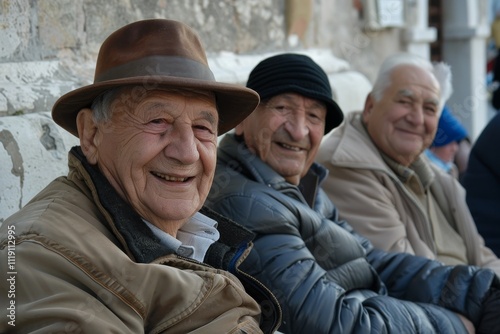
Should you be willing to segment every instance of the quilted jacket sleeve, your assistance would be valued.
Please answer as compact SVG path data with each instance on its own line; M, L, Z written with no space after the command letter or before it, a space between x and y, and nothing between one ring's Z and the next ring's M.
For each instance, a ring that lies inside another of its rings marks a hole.
M376 270L387 287L390 295L397 298L418 302L430 303L442 306L453 311L464 315L477 326L480 320L482 301L491 287L499 288L499 279L492 270L471 266L444 266L436 261L401 253L388 253L378 250L371 250L367 257Z

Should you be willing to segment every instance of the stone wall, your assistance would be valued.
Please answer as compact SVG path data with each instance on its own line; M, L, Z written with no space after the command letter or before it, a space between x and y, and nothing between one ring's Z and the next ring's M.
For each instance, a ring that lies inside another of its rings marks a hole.
M282 48L284 41L284 0L248 0L226 1L190 0L144 0L140 1L110 0L105 1L91 0L40 0L36 1L22 0L13 1L3 0L0 18L3 23L0 52L0 59L8 61L27 61L58 58L64 55L60 51L72 53L80 59L87 56L93 58L103 40L113 31L126 24L137 20L151 18L167 18L180 20L197 30L208 51L232 51L243 53L257 50Z
M284 1L200 1L196 0L140 1L111 0L107 1L43 0L36 1L20 0L16 1L2 0L0 14L0 116L50 110L52 105L61 94L74 88L92 82L93 68L100 44L111 32L126 24L137 20L149 18L172 18L180 20L191 26L199 33L208 53L226 51L243 54L265 50L283 49L284 37Z
M67 153L72 146L77 144L77 138L62 129L53 122L49 113L33 113L21 116L9 116L0 118L0 188L0 223L27 203L31 198L56 177L67 174Z

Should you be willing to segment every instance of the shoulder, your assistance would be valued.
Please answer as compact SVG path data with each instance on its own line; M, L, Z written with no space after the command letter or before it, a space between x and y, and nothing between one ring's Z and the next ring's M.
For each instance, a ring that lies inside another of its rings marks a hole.
M52 246L72 249L77 245L96 243L104 236L105 241L111 239L113 234L99 221L100 213L94 202L84 193L64 177L60 177L52 182L19 211L7 219L2 225L1 230L13 225L16 232L17 241L34 241L48 249L53 249Z
M323 139L317 156L316 161L324 165L329 169L336 168L361 169L376 169L383 170L384 165L380 153L365 130L361 120L361 112L354 112L349 114L345 121L340 127L333 130Z
M231 219L249 229L257 233L284 232L291 227L296 225L297 220L295 214L291 211L291 207L287 202L286 196L271 188L262 184L247 180L246 184L238 184L232 183L222 188L215 194L212 190L205 204L213 210Z

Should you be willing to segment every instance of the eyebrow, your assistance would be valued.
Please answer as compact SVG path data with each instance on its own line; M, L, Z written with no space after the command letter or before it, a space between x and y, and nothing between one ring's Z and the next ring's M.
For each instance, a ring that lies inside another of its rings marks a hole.
M411 90L407 89L402 89L398 91L397 95L400 96L409 97L413 97L414 95L414 94Z
M399 96L408 97L412 99L414 99L414 92L408 89L402 89L398 91L397 95ZM436 105L436 106L439 105L439 100L435 98L429 98L425 100L424 99L424 103L430 103Z
M212 126L216 127L217 125L217 120L213 112L207 111L202 111L201 113L202 117L208 121Z

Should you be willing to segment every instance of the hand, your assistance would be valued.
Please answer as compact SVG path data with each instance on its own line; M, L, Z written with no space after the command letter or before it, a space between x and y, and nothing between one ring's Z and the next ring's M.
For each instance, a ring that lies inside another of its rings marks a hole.
M477 334L490 333L500 333L500 290L496 289L491 289L487 296L484 298L483 303L481 319L477 328Z

